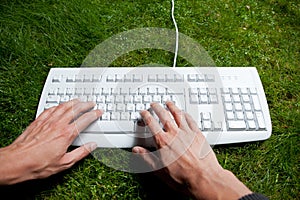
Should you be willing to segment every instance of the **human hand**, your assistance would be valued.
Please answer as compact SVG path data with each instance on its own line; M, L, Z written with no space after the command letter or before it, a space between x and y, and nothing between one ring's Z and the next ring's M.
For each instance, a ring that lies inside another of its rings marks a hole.
M88 143L70 152L66 152L68 148L81 131L94 121L101 116L102 112L98 110L89 111L96 105L91 102L81 102L77 99L49 109L45 111L32 123L26 129L11 145L0 149L0 184L12 184L27 180L47 177L53 174L57 173L70 167L83 158L96 148L96 143Z
M183 192L188 194L197 199L213 199L217 198L232 199L237 199L252 192L243 184L230 172L221 167L213 151L198 127L196 122L192 119L190 115L177 108L171 101L166 103L168 111L156 103L150 105L164 126L163 129L148 111L142 111L141 114L145 123L149 128L153 136L158 148L156 154L150 152L144 148L136 146L132 151L140 155L152 168L159 177L172 187ZM172 119L171 115L173 116L174 120Z

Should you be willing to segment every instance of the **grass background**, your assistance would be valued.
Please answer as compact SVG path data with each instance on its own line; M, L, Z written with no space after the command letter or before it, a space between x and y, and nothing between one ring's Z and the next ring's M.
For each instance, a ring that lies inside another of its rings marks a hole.
M255 66L258 70L266 92L272 118L273 130L271 138L265 141L235 145L218 146L214 149L222 166L232 171L253 191L260 192L273 199L299 199L300 180L299 171L300 93L300 2L296 0L287 1L283 0L247 0L241 1L219 0L194 1L176 0L175 16L181 32L198 41L208 52L218 66ZM113 0L109 1L95 0L86 1L78 0L21 0L1 0L0 5L0 146L9 145L34 119L40 93L49 70L53 66L79 66L87 54L98 44L117 33L136 28L151 27L174 28L170 16L170 1L147 0L131 1ZM136 175L113 170L100 163L90 156L66 171L43 180L37 180L0 188L1 194L7 194L10 198L37 199L145 199L182 198L150 174ZM158 50L141 50L124 56L112 64L116 66L135 66L152 62L172 65L173 54ZM183 59L179 59L178 66L188 65Z

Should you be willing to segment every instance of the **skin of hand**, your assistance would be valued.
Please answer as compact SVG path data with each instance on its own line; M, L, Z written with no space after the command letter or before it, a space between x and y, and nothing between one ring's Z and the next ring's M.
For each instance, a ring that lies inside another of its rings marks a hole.
M33 122L26 129L11 145L0 149L0 185L7 185L33 179L45 178L53 174L57 173L70 167L86 156L97 147L97 143L88 143L70 152L67 152L69 147L80 132L86 128L90 124L102 115L102 111L98 110L91 110L96 105L92 102L81 102L77 99L76 99L49 109L45 111Z
M155 141L157 145L158 150L155 154L142 147L137 146L132 149L132 151L142 157L152 168L156 175L163 179L168 185L189 195L196 199L238 199L243 196L252 193L245 185L236 178L234 174L229 171L222 168L217 159L213 151L202 134L197 125L190 115L182 111L171 102L166 102L167 110L156 103L151 104L152 109L158 117L163 125L163 129L158 122L149 111L142 111L141 116L153 135Z

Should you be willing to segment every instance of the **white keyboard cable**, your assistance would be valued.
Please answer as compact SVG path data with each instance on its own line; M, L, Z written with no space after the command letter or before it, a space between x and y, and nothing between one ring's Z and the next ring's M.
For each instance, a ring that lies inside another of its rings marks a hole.
M179 33L176 21L174 15L175 4L174 0L172 0L172 4L171 15L175 28L176 34L175 51L174 59L173 64L173 68L177 67L176 66L176 64L178 53L178 41Z

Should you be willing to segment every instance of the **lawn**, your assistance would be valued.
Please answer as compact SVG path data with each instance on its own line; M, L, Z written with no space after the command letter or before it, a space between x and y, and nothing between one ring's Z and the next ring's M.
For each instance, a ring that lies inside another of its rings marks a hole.
M234 172L251 190L262 193L273 199L299 199L300 192L300 152L299 142L300 124L300 2L296 0L246 0L242 1L218 0L195 1L176 0L175 15L180 32L194 39L205 48L217 66L254 66L258 69L266 94L271 114L273 129L272 136L266 141L232 145L225 145L213 147L223 167ZM113 0L109 1L95 0L86 1L78 0L22 0L1 0L0 6L0 146L8 145L34 120L40 93L50 68L56 66L62 67L79 66L92 49L97 45L116 34L137 28L156 27L174 29L170 14L170 1L147 0L133 1ZM90 156L70 169L46 179L31 181L7 187L0 187L0 193L9 195L10 199L16 198L29 199L170 199L183 199L150 174L137 175L114 170L106 166ZM145 49L129 53L111 64L115 66L138 66L152 62L172 66L173 54L165 51ZM190 64L182 58L178 58L178 66L186 66Z

